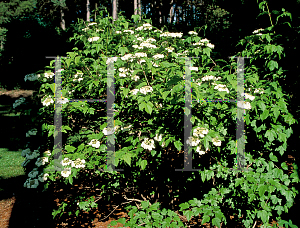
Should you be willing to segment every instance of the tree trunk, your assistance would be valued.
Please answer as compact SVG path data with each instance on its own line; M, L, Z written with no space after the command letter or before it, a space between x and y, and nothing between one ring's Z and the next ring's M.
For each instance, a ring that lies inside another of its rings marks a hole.
M134 15L137 15L137 0L134 0Z
M96 15L97 7L97 3L95 3L95 23L96 21Z
M141 0L138 0L138 11L140 16L143 14L141 13L142 11L141 4Z
M169 13L169 23L172 24L174 15L173 10L174 10L173 1L173 0L171 2L171 7Z
M61 20L60 25L61 23L61 27L64 31L65 29L66 24L65 26L65 24L64 13L62 9L62 7L60 7Z
M90 19L90 4L89 0L87 0L86 7L87 14L86 15L86 21L88 21L89 23Z
M112 11L113 19L113 24L115 20L116 22L117 18L117 0L112 0L112 9L113 13Z

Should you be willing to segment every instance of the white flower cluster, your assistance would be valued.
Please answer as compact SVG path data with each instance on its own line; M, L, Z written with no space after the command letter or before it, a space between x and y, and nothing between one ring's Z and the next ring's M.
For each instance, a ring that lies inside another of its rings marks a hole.
M121 127L122 132L124 130L125 131L129 130L132 126L133 125L129 125L127 126Z
M207 147L205 151L201 149L202 147L201 145L197 145L200 143L199 137L204 138L207 133L208 135L209 130L205 128L201 127L196 127L193 131L193 136L189 137L186 143L194 147L197 146L196 152L197 152L201 155L205 154L208 150L208 148ZM221 146L221 141L217 138L213 138L212 141L213 145L217 146Z
M198 33L194 31L189 31L188 34L191 35L198 35Z
M253 96L247 93L242 93L242 96L245 96L245 99L250 99L252 102L255 98L255 96Z
M121 34L123 32L119 31L114 32L117 34Z
M203 81L215 80L219 80L221 78L219 77L215 77L211 75L207 75L203 77L202 80Z
M72 160L68 158L64 158L61 162L62 166L70 166L71 164L71 167L80 168L84 168L85 166L85 160L83 159L78 158L74 161L72 161ZM65 168L65 169L61 171L61 176L66 177L68 177L71 173L71 169L72 168L69 167Z
M107 127L103 129L104 136L105 135L110 135L114 133L116 131L118 131L116 130L120 127L119 126L115 126L113 130L113 128L109 128L109 126L107 129Z
M87 41L91 42L96 41L100 39L100 37L92 37L87 39L89 40Z
M148 38L145 42L149 42L148 43L152 42L156 42L156 39L152 38Z
M143 57L147 57L147 54L142 52L138 53L135 53L135 56L139 58Z
M157 48L157 46L150 43L150 42L145 41L141 43L140 46L139 46L135 45L135 48L137 46L138 49L141 49L145 47L148 48Z
M161 34L160 33L160 37L173 37L173 38L177 37L181 38L183 34L184 33L177 33L165 32Z
M74 81L78 81L79 83L82 79L83 81L83 76L82 78L83 74L82 72L77 72L74 76L73 82Z
M71 168L66 168L62 171L61 172L61 176L62 176L66 178L70 176L71 172Z
M158 135L157 133L156 136L155 135L154 139L159 142L162 140L162 134Z
M107 59L106 64L112 63L117 61L118 57L111 57Z
M37 131L37 129L33 129L31 130L26 133L26 137L30 137L30 135L36 135Z
M144 149L148 149L150 151L155 148L154 144L154 140L153 139L145 138L144 139L144 140L141 145Z
M226 86L226 85L221 84L211 83L216 86L213 88L219 91L224 91L228 93L229 93L229 90Z
M127 54L122 57L120 58L123 60L129 60L131 63L135 57L135 56L131 54Z
M29 74L25 75L24 80L25 81L30 80L28 81L33 81L38 80L38 79L40 76L40 74L36 74L32 73L34 74Z
M238 100L237 105L238 107L244 109L250 110L251 108L251 104L249 102L239 101Z
M81 30L86 32L86 31L90 29L87 27L85 28L84 28Z
M127 69L123 67L121 67L120 69L119 67L119 71L122 73L119 73L119 76L122 77L127 77L125 76L129 75L129 69ZM131 79L136 81L139 80L139 76L135 75L136 76L132 76ZM139 56L143 57L143 53L138 53L138 57ZM145 62L145 60L139 60L139 63ZM135 72L133 71L135 70L130 70L131 73Z
M70 90L72 91L68 91L69 95L70 95L76 90Z
M193 44L195 46L200 46L198 45L204 46L205 45L212 49L214 48L214 45L210 43L209 44L209 40L205 38L205 39L200 40L200 41Z
M135 75L136 76L132 76L131 79L135 81L137 81L141 78L139 76Z
M150 86L145 86L141 88L140 88L139 92L141 92L141 93L146 95L147 92L152 92L153 90L154 89Z
M123 32L128 33L134 34L134 31L130 30L123 30Z
M62 97L58 99L58 103L65 104L69 102L70 101L66 98Z
M159 104L156 103L156 107L158 108L162 108L162 104L161 103Z
M263 94L264 92L264 90L259 88L260 89L255 89L254 93L256 93Z
M200 85L202 84L200 79L196 79L196 83L198 86L202 86ZM194 83L194 78L193 81Z
M134 95L136 95L139 91L139 89L134 89L129 92L132 93Z
M222 141L218 140L218 138L214 138L212 139L213 145L217 146L221 146L221 142Z
M96 22L91 22L93 23L89 23L88 26L94 25L98 25L97 24Z
M92 139L90 143L87 144L93 146L91 147L99 148L100 146L100 142L98 140L94 139Z
M192 146L197 146L200 142L200 140L196 137L192 137L190 136L186 142L188 144Z
M188 50L187 50L181 53L175 53L177 57L180 56L185 56L185 58L188 53Z
M77 168L84 168L85 166L85 160L83 159L77 158L74 162L73 160L71 166Z
M51 96L48 96L47 98L43 100L44 99L41 100L43 105L44 106L48 106L52 103L54 103L53 98L52 100Z
M164 55L162 54L157 54L152 57L156 60L162 58L164 58Z
M44 75L46 78L53 78L54 74L53 72L45 72Z
M207 147L206 151L200 149L203 147L200 145L199 145L196 150L197 153L198 151L199 155L202 155L206 153L208 149Z
M152 65L155 67L159 67L157 64L151 61Z
M152 30L152 25L148 23L144 24L142 24L144 25L137 28L136 29L137 31L144 30Z
M206 135L204 134L208 134L208 129L204 128L197 127L197 128L193 130L193 136L198 137L200 136L202 138Z
M18 99L14 102L13 107L14 109L18 106L25 102L25 98L23 97L22 97Z
M256 34L259 33L261 31L265 30L261 28L256 30L255 30L251 33L255 34L259 35L260 34ZM263 34L260 33L261 36Z
M192 71L192 70L197 71L198 71L198 67L192 67L188 68Z
M166 47L168 48L164 48L169 52L173 52L174 50L174 48L172 47Z
M145 39L142 37L138 37L138 35L136 36L138 41L143 41Z
M51 156L51 152L52 151L48 150L44 152L44 155L47 156Z

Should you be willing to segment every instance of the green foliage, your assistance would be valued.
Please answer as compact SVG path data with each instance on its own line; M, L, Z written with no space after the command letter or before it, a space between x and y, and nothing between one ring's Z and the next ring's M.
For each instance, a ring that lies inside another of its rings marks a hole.
M207 223L219 227L227 222L226 213L230 207L234 212L245 215L242 221L246 227L250 227L259 219L265 226L269 226L271 216L275 214L280 221L282 212L288 212L298 191L290 184L299 182L296 165L290 177L283 172L288 169L285 163L277 164L287 147L287 141L292 132L291 125L295 123L295 119L288 111L285 96L278 81L284 75L275 59L284 54L281 46L272 43L273 34L269 32L247 38L240 43L249 42L241 55L254 57L244 68L245 88L245 106L231 102L208 102L217 99L237 99L237 64L235 59L215 61L211 50L215 47L206 39L202 39L195 33L181 38L182 34L174 33L164 33L151 27L149 20L140 20L136 28L121 16L113 24L109 23L111 18L100 15L95 22L85 26L83 21L79 22L79 27L73 38L77 44L85 46L81 51L76 46L61 63L62 97L70 99L89 99L98 98L105 99L108 85L114 82L107 79L110 60L114 65L115 85L115 115L114 138L116 146L114 154L114 165L132 170L129 175L106 169L106 154L109 158L106 144L108 132L105 105L85 102L66 102L61 105L64 120L62 129L64 133L63 158L85 160L84 170L95 170L94 174L84 175L80 168L68 167L72 170L65 178L62 170L50 171L56 163L52 153L44 171L49 174L47 185L55 180L65 184L73 184L73 179L88 178L99 175L103 182L96 185L102 189L101 195L109 200L113 192L118 192L122 189L121 180L125 180L127 186L141 187L141 181L153 183L163 181L163 185L174 185L174 189L192 182L199 184L199 197L179 205L181 213L189 220L201 216L202 224ZM159 175L166 162L162 157L166 150L180 152L184 144L183 137L183 119L185 99L185 90L188 85L185 72L191 72L192 86L192 99L196 100L192 106L193 136L190 141L194 157L204 159L197 166L198 171L191 172L183 182L176 186L174 178L160 179ZM150 227L182 227L187 225L181 222L177 213L165 208L159 210L159 203L124 198L130 203L135 201L141 204L137 207L129 206L128 221L120 218L119 222L131 227L143 226ZM44 134L50 136L54 133L54 122L47 117L54 115L54 108L50 101L54 99L53 79L41 72L38 81L42 83L39 93L43 102L49 104L39 109L38 120L43 127ZM246 135L245 164L248 168L240 172L230 167L232 157L236 152L236 132L231 130L235 125L237 117L244 117ZM91 198L83 202L87 196L83 194L73 199L73 206L78 201L76 215L82 210L88 210L96 205ZM265 57L269 72L264 72L252 62ZM69 205L62 204L52 215L55 216L70 210ZM185 60L179 57L193 56L197 53L200 58L192 58L190 70L185 64ZM41 149L52 148L50 140L43 145ZM55 71L53 60L47 70ZM203 161L208 157L213 158L208 165ZM273 76L271 80L264 80L269 74ZM175 190L169 197L173 197L177 194ZM207 192L200 190L205 187L209 188Z

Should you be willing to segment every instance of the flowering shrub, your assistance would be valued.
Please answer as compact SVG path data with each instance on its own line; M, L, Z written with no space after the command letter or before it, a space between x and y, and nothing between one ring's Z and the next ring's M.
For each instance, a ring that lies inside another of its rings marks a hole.
M83 51L76 48L67 53L69 58L62 58L61 67L62 95L55 105L61 104L63 124L62 170L53 170L56 161L51 138L54 132L54 122L50 117L54 115L55 90L52 72L37 72L42 76L36 78L41 84L39 93L44 97L39 101L44 105L37 113L41 129L37 129L37 135L44 135L44 141L32 143L21 154L28 160L33 160L37 166L29 172L25 187L46 189L53 181L72 185L74 179L101 177L103 181L95 184L102 189L101 195L109 199L112 190L117 192L126 187L140 187L144 183L173 185L175 190L168 197L176 198L176 190L189 182L209 188L208 192L201 189L197 197L179 205L181 211L189 220L193 217L201 216L202 224L206 222L219 227L229 219L224 216L229 209L244 215L243 222L246 227L250 227L256 220L261 220L264 225L269 224L270 217L276 212L280 221L281 212L291 207L297 192L290 184L299 180L295 169L292 175L284 174L282 169L287 170L286 163L277 164L277 157L283 154L286 149L288 139L292 132L291 126L295 121L287 109L286 101L276 80L271 82L259 79L259 71L251 66L245 68L245 102L208 102L217 99L228 100L237 98L237 74L235 61L231 60L224 65L217 65L211 52L214 47L206 38L202 39L194 30L185 36L181 33L173 33L153 28L149 20L138 22L138 27L129 26L129 22L120 16L113 25L101 14L97 21L84 26L82 21L79 25L79 31L74 34L75 43L84 44ZM193 105L192 118L193 129L186 143L193 148L193 158L204 159L197 166L199 171L190 172L183 178L177 178L176 175L166 177L161 170L165 170L165 161L161 157L168 151L181 152L184 144L183 136L184 96L185 76L184 72L191 72ZM144 199L139 209L129 206L129 221L120 220L126 226L135 227L144 224L153 227L183 226L177 214L168 209L158 209L159 203L151 204ZM115 128L108 128L105 106L101 112L102 104L83 102L68 102L72 99L89 99L104 98L107 90L107 66L110 62L114 64L115 84ZM236 136L234 128L239 110L244 110L246 129L246 143L245 160L248 170L242 173L232 168L233 164L232 159L236 152ZM125 169L130 169L131 173L106 170L107 135L115 134L115 143L116 147L114 165ZM75 196L70 202L78 206L77 215L82 210L89 210L98 205L90 198L85 202L86 195ZM73 205L63 204L53 212L53 216L61 214ZM184 58L178 57L201 56L191 60L192 66L186 67ZM249 140L257 140L254 150L248 150ZM47 69L55 70L54 60ZM44 151L44 157L38 159L40 151ZM204 162L208 158L214 158L209 162ZM41 177L43 185L38 185ZM121 181L125 181L125 185L120 185Z

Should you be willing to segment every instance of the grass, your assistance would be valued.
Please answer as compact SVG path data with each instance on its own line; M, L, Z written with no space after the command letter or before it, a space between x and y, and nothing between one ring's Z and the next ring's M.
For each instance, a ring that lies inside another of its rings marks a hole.
M22 168L21 164L24 160L25 162L25 158L21 156L21 151L9 151L8 149L4 148L0 148L0 178L7 179L13 177L19 176L21 175L25 175L23 167Z

